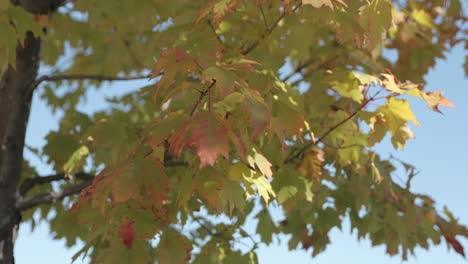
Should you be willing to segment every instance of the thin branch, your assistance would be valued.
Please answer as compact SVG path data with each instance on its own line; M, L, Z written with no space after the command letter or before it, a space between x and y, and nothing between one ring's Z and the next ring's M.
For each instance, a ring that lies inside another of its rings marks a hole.
M303 63L299 64L293 71L283 78L281 80L282 82L286 82L296 74L299 73L301 73L302 70L310 65L315 61L311 58L312 59L309 59Z
M383 89L379 90L379 91L366 101L358 108L346 118L330 128L325 132L315 141L313 141L303 146L299 151L294 154L293 154L288 158L286 158L284 162L288 163L294 160L302 155L306 150L324 140L327 136L339 127L341 126L356 116L363 109L379 95L383 90Z
M150 74L135 76L126 77L110 76L105 75L85 74L66 74L50 75L46 75L42 76L30 84L28 89L26 91L28 95L33 92L35 88L37 88L42 82L51 81L60 81L71 80L75 81L82 80L108 81L127 81L136 80L149 79L151 76L151 72ZM161 75L162 73L158 74Z
M260 38L257 40L251 45L241 52L242 55L246 55L256 48L261 42L262 41L266 38L276 29L279 24L280 21L286 16L287 12L285 10L275 21L270 27L267 27L267 28ZM302 7L302 3L300 3L292 9L292 12L295 12L301 5Z
M262 5L261 3L259 7L261 12L263 22L264 22L265 29L267 30L268 28L268 23L266 17L266 16L263 9Z
M23 196L30 190L37 185L45 184L50 183L56 181L64 180L68 179L66 178L64 173L57 173L59 174L44 176L39 176L31 178L27 178L19 187L19 193L22 198ZM81 172L76 174L75 175L76 178L82 180L90 180L94 177L90 174L82 172Z
M136 55L133 50L132 50L130 41L127 40L122 37L122 41L123 41L128 53L130 57L134 62L136 65L142 68L144 68L145 67L143 63L141 61Z
M16 209L20 211L24 211L40 205L46 204L50 204L61 200L66 197L80 193L80 191L89 185L92 181L87 181L82 183L74 185L57 192L51 192L40 194L24 200L17 202Z
M305 66L304 68L300 69L301 73L303 77L302 79L299 79L289 84L292 86L296 86L308 76L314 72L318 69L323 67L329 63L330 63L339 58L339 56L337 55L330 58L315 64L311 63L311 64ZM303 73L302 72L303 69L307 69L307 71Z
M217 80L213 79L211 84L210 85L206 90L202 92L197 100L190 113L190 116L193 116L197 108L203 99L206 95L206 94L210 92L211 88L215 85L216 81Z
M290 79L296 74L301 73L302 75L302 70L310 66L312 66L309 70L307 74L309 74L313 72L328 63L339 57L336 55L327 59L317 62L317 60L313 58L310 58L297 66L293 71L283 78L281 80L282 82L286 82ZM297 81L293 83L294 84L298 83L297 82ZM304 76L306 74L303 74L303 78ZM303 79L299 80L302 81L302 80Z
M206 220L201 218L195 217L193 217L193 220L203 229L212 237L227 241L228 242L237 242L243 245L248 248L251 246L242 241L237 239L233 239L233 237L227 237L226 238L225 233L231 226L227 226L222 230L214 232L208 227L199 220L202 220L206 222L208 222ZM254 243L253 248L257 248L258 244L251 236L250 238Z
M332 132L337 128L339 127L354 117L371 102L384 90L382 89L380 90L364 103L350 115L346 118L334 126L332 127L319 137L320 138L316 141L318 142L322 141L324 139Z

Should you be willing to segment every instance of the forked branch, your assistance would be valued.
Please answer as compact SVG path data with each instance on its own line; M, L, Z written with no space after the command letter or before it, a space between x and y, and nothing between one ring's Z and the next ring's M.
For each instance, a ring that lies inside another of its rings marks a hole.
M56 192L49 192L37 195L30 198L24 200L20 200L16 205L16 209L20 211L24 211L30 209L39 205L50 204L62 200L66 197L80 193L80 191L89 185L92 181L88 181L81 183L68 187Z
M22 196L26 195L29 190L38 185L50 183L57 181L63 180L67 180L64 173L59 173L57 174L45 176L39 176L31 178L28 178L22 182L22 183L19 187L19 192L20 196ZM88 173L81 172L76 174L75 173L75 178L82 180L88 181L92 179L93 177L94 176Z

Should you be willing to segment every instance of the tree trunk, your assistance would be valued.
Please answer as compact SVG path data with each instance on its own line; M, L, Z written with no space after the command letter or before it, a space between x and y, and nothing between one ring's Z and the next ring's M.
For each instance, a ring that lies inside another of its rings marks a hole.
M28 32L23 43L17 45L16 52L16 67L14 68L10 65L2 75L0 81L0 264L7 263L14 263L14 242L21 217L19 212L15 206L17 199L17 190L21 173L23 157L23 151L27 124L29 116L32 98L32 94L29 87L36 78L39 64L39 56L41 41L30 32Z
M18 188L22 166L25 137L32 99L32 91L31 86L37 76L40 58L41 41L39 37L35 37L32 32L27 32L23 43L18 43L16 50L16 68L9 65L5 72L1 73L0 84L0 264L14 263L14 242L21 219L21 212L15 207L19 197ZM64 4L67 0L10 0L10 4L20 6L31 14L51 14L60 6Z

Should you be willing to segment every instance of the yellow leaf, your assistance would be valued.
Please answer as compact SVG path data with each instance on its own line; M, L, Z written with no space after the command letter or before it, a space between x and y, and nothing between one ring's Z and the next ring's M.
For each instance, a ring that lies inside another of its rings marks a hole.
M71 156L68 161L64 164L63 169L65 173L65 177L72 178L73 178L75 173L84 165L85 161L89 154L89 150L87 146L82 146L76 150Z
M420 126L420 123L419 123L414 115L413 111L411 110L409 102L405 100L396 99L392 97L388 100L386 108L394 115L402 119L407 121L411 121L416 125Z
M420 9L416 9L412 11L411 16L417 23L425 27L430 28L434 28L434 25L430 16L425 10Z

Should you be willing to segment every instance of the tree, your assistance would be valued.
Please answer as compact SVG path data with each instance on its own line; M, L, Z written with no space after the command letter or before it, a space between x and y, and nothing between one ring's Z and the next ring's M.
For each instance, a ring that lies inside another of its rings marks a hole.
M313 255L323 252L329 243L328 232L348 217L361 238L368 236L374 245L385 244L389 255L401 254L403 259L417 247L428 248L430 242L438 245L443 238L458 254L465 255L457 236L468 237L468 229L457 221L450 211L438 212L430 196L411 192L411 183L416 171L412 165L396 159L384 159L372 148L389 133L393 147L403 149L406 141L415 138L408 123L419 124L407 100L411 97L423 100L434 111L454 105L438 91L425 91L423 76L446 51L463 41L468 48L464 17L460 0L358 1L330 0L292 0L133 1L0 0L0 67L2 73L0 87L0 263L12 263L15 234L21 221L34 221L33 214L40 211L43 219L52 211L56 213L49 225L58 238L65 238L69 246L82 239L87 244L75 257L88 254L96 263L148 262L169 263L256 263L255 250L259 243L270 243L274 234L290 234L289 248L312 249ZM48 133L46 146L40 150L29 148L55 169L55 175L42 175L23 158L25 132L33 93L39 93L52 109L63 113L59 130ZM113 107L90 115L76 111L77 104L84 98L89 87L100 87L104 81L122 81L148 78L152 82L133 93L109 100ZM257 237L244 230L246 218L253 213L258 220ZM405 187L393 181L392 176L401 164L408 173ZM283 211L284 219L279 222L273 220L268 208L273 206ZM38 76L38 67L51 67L51 74ZM395 62L385 54L390 50L399 54ZM222 216L226 221L212 221L212 216Z

